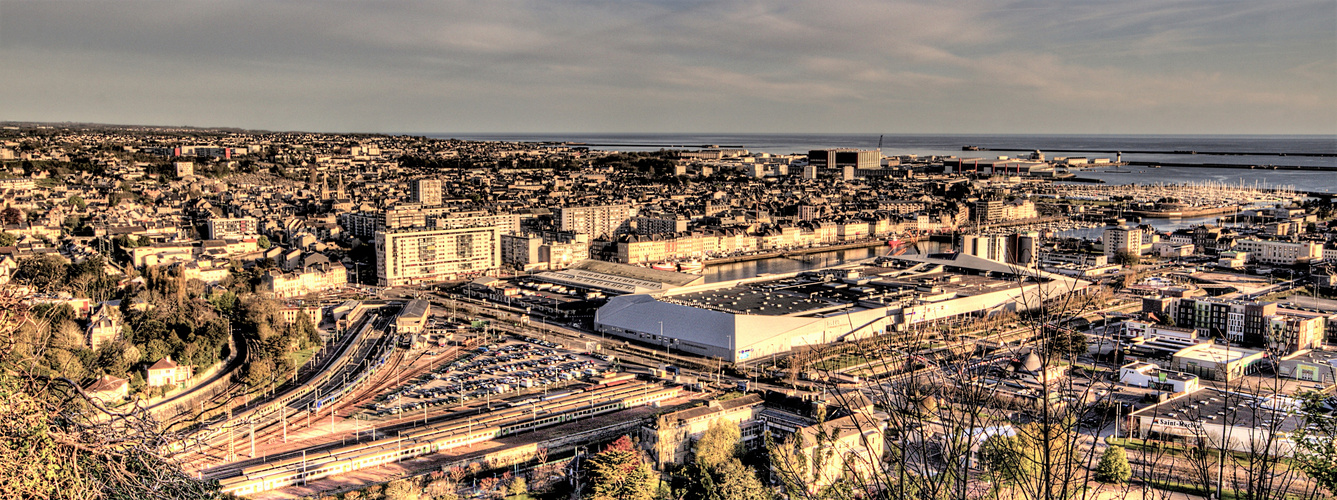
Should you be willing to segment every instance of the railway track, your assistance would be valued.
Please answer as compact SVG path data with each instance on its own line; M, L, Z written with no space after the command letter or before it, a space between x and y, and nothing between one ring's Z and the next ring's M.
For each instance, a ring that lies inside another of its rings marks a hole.
M318 411L337 415L342 412L344 418L355 413L348 408L364 404L376 396L428 372L433 368L433 364L426 364L415 367L422 358L422 352L417 353L411 360L408 353L394 349L375 374L352 384L343 384L339 389L343 394L325 405ZM269 448L289 432L319 427L319 420L313 422L307 417L315 411L294 405L262 421L257 421L252 429L246 421L240 437L234 435L229 439L233 441L240 439L245 448L250 448L252 441ZM228 462L230 457L235 460L235 453L224 446L214 444L212 452L199 467L217 466ZM461 351L461 347L450 347L437 362L453 360ZM329 393L331 384L327 384L327 388L316 391L317 395ZM406 366L410 368L406 372L394 373ZM329 444L333 447L335 437L331 435ZM415 418L406 418L404 422L416 422ZM312 439L308 438L304 441L309 444ZM340 378L336 375L331 381Z
M220 478L224 492L244 495L288 486L335 475L467 446L540 428L652 403L681 395L681 389L631 379L624 375L585 389L550 395L471 417L461 415L398 435L340 446L332 442L277 456L272 461L231 464L204 472L205 477ZM498 452L506 454L524 450L503 450Z
M1174 456L1166 455L1157 459L1147 460L1146 452L1135 451L1128 453L1129 463L1135 476L1145 476L1141 480L1151 485L1159 481L1167 481L1186 483L1200 478L1200 471L1195 470L1191 463ZM1304 498L1306 493L1314 488L1308 478L1301 474L1296 473L1294 477L1287 480L1285 485L1280 487L1281 490L1274 493L1285 493L1286 497ZM1234 489L1232 485L1243 484L1247 479L1248 473L1244 468L1232 465L1227 467L1224 485L1227 489ZM1215 478L1217 468L1214 464L1211 468L1211 475Z
M208 424L198 432L204 434L197 442L197 467L204 468L212 462L225 462L235 457L238 432L250 443L253 436L264 439L285 429L277 426L287 420L297 420L301 414L317 410L325 403L336 401L349 390L348 378L353 377L353 386L383 362L387 350L393 350L392 337L388 334L389 316L372 315L359 327L357 333L346 340L338 354L310 380L273 398L248 402L241 413Z

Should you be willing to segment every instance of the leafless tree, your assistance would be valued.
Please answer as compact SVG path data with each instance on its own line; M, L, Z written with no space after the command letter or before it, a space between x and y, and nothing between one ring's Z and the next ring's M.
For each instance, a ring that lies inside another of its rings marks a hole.
M5 403L0 406L0 438L22 445L0 450L0 482L7 486L0 490L0 498L135 498L162 499L218 496L212 484L189 477L177 463L177 455L190 446L180 428L161 425L141 403L113 409L88 394L76 381L52 370L47 363L51 332L46 318L35 316L13 295L0 293L0 395Z
M858 369L869 378L860 391L836 392L830 398L837 409L858 406L860 398L869 398L886 417L886 453L878 463L857 463L860 455L847 453L842 464L844 486L818 491L804 490L790 491L795 498L893 498L964 499L990 496L1043 500L1080 498L1091 493L1091 470L1102 446L1090 437L1114 421L1108 410L1113 381L1095 365L1084 362L1086 351L1075 328L1086 323L1107 297L1074 280L1059 279L1024 268L1014 268L1016 311L992 311L986 315L910 325L905 331L859 342L854 350L835 346L802 360L810 364L833 352L856 356ZM985 442L1009 435L1028 444L1028 451L1013 456L1015 474L1000 474L980 458ZM773 444L772 473L792 483L810 473L815 458L782 451L793 441ZM1026 389L1015 389L1008 377L1027 377ZM828 377L838 370L830 368L819 374Z

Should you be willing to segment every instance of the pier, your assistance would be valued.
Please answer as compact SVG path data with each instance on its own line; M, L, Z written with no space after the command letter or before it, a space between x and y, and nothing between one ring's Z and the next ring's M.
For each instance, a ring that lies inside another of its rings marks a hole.
M1181 150L1116 150L1094 149L1071 149L1061 148L1054 151L1081 153L1126 154L1169 154L1192 155L1235 156L1268 156L1327 157L1337 157L1337 153L1297 153L1275 152L1228 152ZM1050 150L1050 148L1039 148L1029 147L1025 148L1003 147L990 148L986 147L967 146L965 151L989 151L1026 152L1038 150ZM1198 166L1195 164L1189 164L1183 166Z

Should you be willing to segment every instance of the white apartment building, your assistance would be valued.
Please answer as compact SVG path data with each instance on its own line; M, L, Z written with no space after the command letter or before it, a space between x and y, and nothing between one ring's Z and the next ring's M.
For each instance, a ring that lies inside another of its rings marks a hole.
M426 206L432 206L441 205L442 201L442 181L439 179L416 179L411 182L410 188L412 201Z
M286 273L281 273L276 270L262 276L261 281L261 290L271 293L280 298L291 298L333 289L347 284L347 269L340 263L336 262L323 269L319 267L313 267L305 271Z
M1120 252L1126 252L1135 255L1140 255L1143 238L1143 231L1139 228L1130 227L1125 225L1121 225L1116 227L1108 227L1104 229L1102 240L1104 247L1104 254L1108 257L1112 257L1116 255Z
M559 209L560 230L586 234L596 237L609 236L625 232L625 226L636 213L629 205L606 205L608 206L568 207Z
M502 264L525 271L536 270L554 270L563 269L575 263L589 258L590 245L587 235L577 235L569 239L561 239L545 237L538 235L517 235L503 234L500 239Z
M475 227L443 228L415 228L378 230L375 237L378 281L378 286L395 286L435 282L456 278L463 275L475 275L499 268L501 264L500 237L501 232L494 225L480 225Z
M1299 242L1274 241L1250 239L1241 239L1236 242L1234 250L1250 253L1255 262L1271 265L1293 265L1298 261L1306 259L1319 260L1324 257L1323 247L1321 243L1311 241Z
M250 217L244 218L213 218L208 220L206 224L208 239L237 238L248 235L254 235L258 233L258 220Z
M1037 218L1039 215L1034 202L1027 200L1022 200L1015 202L1003 203L1003 218L1006 220L1015 220Z

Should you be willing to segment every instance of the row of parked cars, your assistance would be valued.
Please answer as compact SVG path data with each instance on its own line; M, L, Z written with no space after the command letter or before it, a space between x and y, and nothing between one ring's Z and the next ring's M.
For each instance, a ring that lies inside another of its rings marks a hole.
M374 408L378 415L394 414L430 406L459 404L475 399L533 388L563 384L593 373L600 373L595 361L583 358L575 354L558 352L559 344L527 336L524 342L501 342L479 347L463 354L457 359L440 367L408 384L384 395L382 399Z

